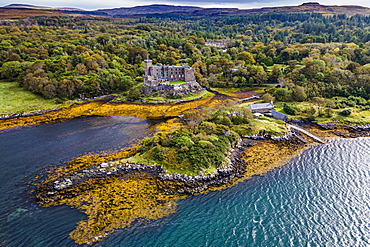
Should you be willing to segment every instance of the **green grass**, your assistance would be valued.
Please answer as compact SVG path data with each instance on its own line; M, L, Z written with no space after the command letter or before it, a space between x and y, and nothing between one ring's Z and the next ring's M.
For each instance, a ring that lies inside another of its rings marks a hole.
M152 95L142 98L146 100L146 102L155 103L160 103L169 102L174 103L182 101L186 101L198 98L199 97L205 98L206 97L210 97L214 95L214 94L209 92L205 90L204 90L199 94L195 94L191 93L187 95L185 95L179 98L173 99L165 98L158 96L154 96Z
M0 81L0 115L7 115L15 113L29 113L35 111L62 107L60 106L64 105L62 104L55 103L55 99L45 99L41 96L35 94L24 89L19 87L17 82L10 82Z
M138 154L136 154L136 155L129 158L124 159L120 160L124 163L136 164L145 163L149 165L153 165L155 164L163 167L167 172L168 173L172 174L173 173L177 173L191 176L195 176L199 174L196 173L191 171L175 169L169 167L163 164L159 163L155 161L149 160ZM205 171L205 174L209 174L213 173L216 168L215 167L211 167Z
M258 101L248 102L247 102L239 104L240 107L247 107L252 104L263 103L264 103L264 100L256 100Z
M201 96L205 97L205 96L207 97L214 96L214 94L210 92L206 91L201 92L203 93L197 94L192 94L192 93L188 95L183 97L181 100L191 100L197 98Z
M265 93L264 89L268 88L270 86L263 86L259 87L255 86L257 87L251 87L233 88L211 88L211 90L216 91L216 92L230 96L234 96L234 93L243 92L250 92L261 93Z
M359 125L368 124L370 124L370 110L363 111L363 110L356 108L352 107L352 114L346 117L339 114L339 112L343 110L345 108L337 110L336 110L332 117L331 118L323 117L317 117L316 116L315 121L320 122L328 122L337 121L345 123L351 123Z
M344 108L338 109L333 109L332 117L322 116L319 117L317 113L315 115L315 121L320 123L338 121L344 123L351 123L359 125L370 124L370 110L363 110L359 108L353 107L347 107L352 109L352 114L346 117L339 114ZM298 108L299 112L294 116L288 115L290 120L297 120L306 119L307 117L305 110L311 106L312 106L316 109L318 108L309 102L289 102ZM286 113L282 110L284 103L279 102L275 102L275 110L278 110L279 112Z
M283 121L272 119L265 117L261 117L257 119L256 119L251 122L252 130L252 135L255 134L262 132L268 133L273 136L280 136L283 134L287 133L288 131L287 125Z
M178 81L170 81L169 84L172 85L181 84L186 82L187 81L180 80Z
M264 133L269 134L272 136L280 136L285 135L288 131L288 129L286 123L282 121L268 118L269 117L260 117L257 119L252 120L250 124L248 125L237 125L231 128L235 131L242 135L248 135L252 136L252 135Z

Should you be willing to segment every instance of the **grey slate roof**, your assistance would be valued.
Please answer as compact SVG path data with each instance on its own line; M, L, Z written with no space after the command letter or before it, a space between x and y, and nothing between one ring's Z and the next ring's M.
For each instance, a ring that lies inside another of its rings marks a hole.
M286 115L275 110L272 110L271 113L273 117L279 120L285 121L289 120L288 119L287 115Z
M263 103L253 104L249 105L249 109L252 110L268 109L272 109L274 108L274 104L271 102L269 103Z

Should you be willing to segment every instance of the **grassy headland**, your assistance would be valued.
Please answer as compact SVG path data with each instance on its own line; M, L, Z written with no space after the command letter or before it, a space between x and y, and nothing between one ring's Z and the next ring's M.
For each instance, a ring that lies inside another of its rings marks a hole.
M56 108L63 106L63 104L57 103L55 99L46 99L39 95L33 93L18 86L17 82L0 81L0 115L8 115L16 113L28 113L36 111L41 110Z

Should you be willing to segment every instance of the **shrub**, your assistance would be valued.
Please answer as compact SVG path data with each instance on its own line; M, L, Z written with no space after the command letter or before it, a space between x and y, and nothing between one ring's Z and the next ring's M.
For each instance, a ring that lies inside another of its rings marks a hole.
M339 114L343 116L348 116L352 113L352 109L350 108L346 108L342 110Z
M176 145L174 146L182 147L184 146L189 147L193 145L194 145L194 143L190 137L186 136L181 136L177 137L171 140L171 144Z
M290 115L296 115L297 111L297 108L293 106L288 104L284 104L283 111L284 109L284 112Z
M199 126L199 129L203 131L207 134L212 134L216 132L216 124L215 124L211 122L207 122L206 121L202 122Z

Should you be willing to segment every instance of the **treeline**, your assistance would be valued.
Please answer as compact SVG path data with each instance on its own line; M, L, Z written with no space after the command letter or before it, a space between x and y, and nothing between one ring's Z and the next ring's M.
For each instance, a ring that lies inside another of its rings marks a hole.
M289 14L269 13L271 14L221 17L203 19L198 17L190 20L173 20L169 18L128 19L47 17L33 18L11 22L3 21L0 30L0 75L2 79L17 80L20 86L49 98L58 97L63 99L68 98L87 97L113 93L125 93L127 97L140 97L140 87L143 71L143 60L149 57L154 63L171 64L188 64L194 68L197 81L208 87L238 87L261 86L267 84L277 85L282 88L270 94L282 101L304 100L316 97L352 96L370 99L370 64L369 17L339 15L327 17L317 14Z

